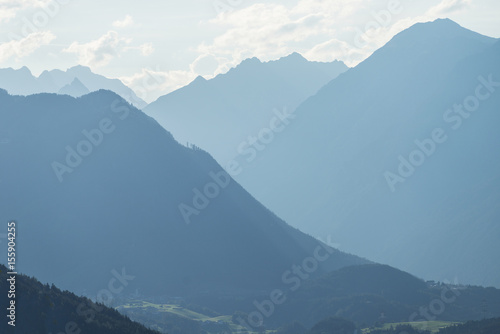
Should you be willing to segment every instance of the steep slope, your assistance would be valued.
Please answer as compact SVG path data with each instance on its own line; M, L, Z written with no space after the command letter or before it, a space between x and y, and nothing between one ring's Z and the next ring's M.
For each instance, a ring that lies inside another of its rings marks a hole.
M318 91L322 86L348 69L346 65L341 62L324 63L310 62L296 52L278 60L263 63L256 58L248 59L235 68L208 81L199 77L189 85L162 97L145 108L145 112L156 119L163 126L170 131L180 143L192 143L210 152L218 162L224 165L238 154L238 147L252 134L256 134L264 128L269 128L271 120L275 117L275 109L281 112L286 108L290 113L304 100Z
M476 284L500 286L500 271L494 254L498 254L500 233L498 200L500 155L496 147L500 139L497 131L500 90L495 82L500 81L500 46L497 40L474 33L449 20L438 20L432 23L418 24L394 37L390 42L365 61L332 81L297 109L294 120L275 142L259 153L259 160L251 164L236 178L251 193L291 224L315 236L328 236L344 250L372 258L378 262L387 263L428 279L451 280ZM468 104L462 116L454 110L454 104ZM406 166L409 160L413 161L414 167Z
M5 334L16 333L44 334L51 333L72 333L115 334L158 334L158 332L147 329L143 326L130 320L111 308L96 304L86 298L79 297L69 292L60 290L54 286L44 285L35 279L20 274L15 280L16 292L15 304L16 312L15 327L8 325L7 321L13 321L9 318L4 318L0 323L0 331ZM7 293L10 289L6 267L0 264L0 308L5 311L10 305L10 300Z
M126 86L119 79L109 79L103 76L93 73L88 67L82 66L74 66L66 71L58 70L45 71L38 77L33 76L27 67L23 67L17 70L10 68L0 69L0 87L6 90L13 95L28 95L42 93L58 93L62 90L61 94L66 94L74 96L74 94L69 94L65 91L76 79L91 92L101 89L111 90L138 108L143 108L148 104L137 96L134 91ZM85 92L79 87L77 96L85 95Z
M110 272L114 270L134 279L127 283L132 291L144 295L163 295L183 296L204 291L230 291L237 293L271 288L281 282L282 274L292 266L317 253L323 258L314 274L318 275L333 269L366 261L322 246L314 239L287 225L255 200L242 188L222 172L222 168L205 152L187 148L177 143L172 136L152 119L128 104L111 91L99 91L79 98L50 94L11 97L3 90L0 95L0 136L2 140L0 147L0 176L2 187L0 198L0 221L16 220L19 226L18 237L20 246L18 254L20 270L36 276L44 282L54 282L63 288L78 292L94 294L108 284ZM6 259L5 250L1 248L0 259Z

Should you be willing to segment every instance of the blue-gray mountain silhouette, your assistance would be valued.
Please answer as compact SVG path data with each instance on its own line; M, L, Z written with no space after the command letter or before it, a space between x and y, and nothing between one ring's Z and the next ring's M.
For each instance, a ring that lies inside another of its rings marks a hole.
M161 97L144 109L147 114L157 119L160 124L170 131L180 143L192 143L210 152L218 162L224 165L238 154L238 146L252 134L257 133L268 126L277 110L291 112L304 100L318 91L322 86L348 69L344 63L336 61L330 63L310 62L297 53L293 53L276 61L262 62L256 58L247 59L227 73L208 80L199 77L187 86Z
M79 65L70 68L65 71L56 69L42 72L39 77L35 77L27 67L23 67L17 70L10 68L0 69L0 88L7 90L9 94L18 95L28 95L40 93L58 93L68 85L71 85L76 78L91 92L101 89L111 90L138 108L143 108L148 104L137 96L134 91L125 85L119 79L110 79L94 73L87 67ZM80 93L81 89L77 90ZM84 94L77 94L80 96Z
M78 78L75 77L75 78L71 83L66 85L59 90L58 93L59 94L69 95L73 97L79 97L87 94L91 92L85 87Z
M130 291L148 295L168 294L178 296L205 291L247 291L273 288L281 284L282 274L294 264L312 256L320 242L287 225L254 199L235 182L220 174L223 170L207 152L182 146L154 120L128 104L113 92L101 90L76 99L66 95L42 94L27 96L11 96L0 90L0 137L9 139L0 143L0 179L2 190L0 197L0 221L18 220L18 267L20 271L35 276L43 282L55 282L62 288L81 293L94 294L107 286L111 269L136 277L130 284ZM347 265L368 261L333 250L331 255L315 271L316 275ZM199 210L187 225L178 207L183 203ZM196 189L207 194L221 193L206 204L196 194ZM0 251L1 262L7 260L5 246ZM326 251L319 249L323 257Z
M293 123L265 150L259 153L259 160L249 165L236 179L251 193L289 223L314 236L330 235L341 249L392 265L427 279L444 280L475 284L500 286L500 268L494 255L500 253L500 211L498 205L500 197L500 154L498 149L500 116L500 45L499 41L470 31L449 20L438 20L434 22L417 24L399 34L365 61L333 80L297 109ZM465 112L462 117L454 111L454 104L468 103L467 108L472 109L477 101L476 94L485 97L474 112ZM436 128L438 138L447 137L445 143L428 144ZM412 159L418 167L408 167L400 158L408 161L415 150L427 153L415 153ZM395 180L401 167L403 177Z

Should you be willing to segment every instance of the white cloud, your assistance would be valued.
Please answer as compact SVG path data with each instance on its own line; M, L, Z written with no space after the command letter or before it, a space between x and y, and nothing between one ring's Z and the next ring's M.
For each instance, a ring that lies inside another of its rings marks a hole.
M67 48L63 50L63 52L76 54L81 65L101 67L107 65L110 61L116 57L120 57L124 53L131 50L139 51L143 56L147 56L155 52L152 43L145 43L139 46L135 46L131 45L132 39L121 37L116 31L108 31L107 33L95 40L85 43L74 42Z
M231 63L237 63L250 56L255 56L262 60L276 59L295 51L302 53L310 60L331 61L337 59L344 60L349 66L354 66L373 52L390 38L391 26L397 22L398 18L393 15L387 25L380 24L369 31L369 35L364 34L366 23L375 20L372 13L387 10L387 2L379 0L343 0L333 1L311 0L300 0L296 5L289 8L283 5L268 3L259 3L237 10L221 14L207 23L226 29L222 34L214 38L211 43L202 43L196 50L201 54L212 54L218 57L227 57ZM365 35L364 41L361 46L354 39L358 33ZM345 23L349 18L349 24Z
M339 40L334 38L325 42L316 45L310 50L304 53L303 56L312 61L328 62L334 59L342 59L344 60L349 59L352 61L361 61L364 57L364 52L360 52L360 50L356 48L344 41Z
M133 16L127 15L126 16L123 20L118 20L113 22L113 26L117 28L122 28L130 26L134 24L134 21L132 17Z
M349 66L355 66L385 44L396 34L416 23L430 21L436 18L465 8L472 0L444 0L421 15L416 15L409 4L402 0L388 1L382 0L338 0L334 1L312 0L300 0L293 7L270 3L258 3L239 9L219 14L216 18L204 23L224 29L222 33L209 42L202 43L196 50L201 54L211 54L217 57L229 58L228 64L238 63L245 58L255 56L262 60L276 59L295 51L299 52L310 60L325 61L342 60Z
M49 31L45 31L43 32L35 32L19 40L12 40L6 43L0 44L0 61L4 61L13 57L17 59L27 56L31 54L39 48L49 43L57 37Z
M140 50L142 55L145 56L151 55L154 51L154 47L153 47L152 43L145 43L140 46L139 45L139 50Z
M140 72L128 77L126 76L119 78L122 82L132 89L138 96L147 102L152 102L161 96L171 92L188 84L196 78L198 75L191 71L173 70L175 71L162 71L157 68L156 70L143 68Z
M0 0L0 23L3 21L8 21L13 18L21 11L32 8L40 8L45 6L53 0Z
M78 55L79 63L88 66L103 66L107 64L130 44L130 40L119 36L117 32L110 31L96 40L90 42L81 44L77 42L73 42L69 47L63 50L63 52L74 53Z
M431 16L436 17L446 16L466 8L470 5L471 1L469 0L443 0L442 2L428 10L427 15Z

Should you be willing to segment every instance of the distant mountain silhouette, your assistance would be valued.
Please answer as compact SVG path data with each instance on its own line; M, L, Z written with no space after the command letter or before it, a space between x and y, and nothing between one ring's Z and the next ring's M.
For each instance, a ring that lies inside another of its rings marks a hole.
M129 284L129 290L147 296L158 295L183 296L204 292L231 292L235 294L273 288L282 282L283 273L317 253L321 258L312 276L317 276L338 268L367 261L332 249L286 224L259 203L227 175L209 154L201 150L182 146L154 120L128 104L113 92L101 90L76 99L66 95L42 94L27 96L10 96L3 89L0 93L0 136L3 140L0 146L0 179L2 190L0 197L0 221L17 220L19 227L19 270L77 293L94 294L108 284L112 269L136 277ZM6 248L0 247L0 257L4 262Z
M264 293L260 296L226 296L217 300L200 297L189 301L193 303L204 303L207 307L223 314L236 311L236 316L255 311L256 303L260 311L264 310L273 314L265 319L265 329L273 329L281 327L301 329L298 325L284 326L296 322L308 328L320 321L331 316L338 316L354 322L364 328L387 322L391 323L433 320L455 322L461 322L496 316L500 310L500 289L430 282L426 282L402 271L386 265L367 264L347 267L302 282L296 289L283 289L284 293L283 302L278 305L270 306L269 295ZM477 305L488 305L481 308ZM442 305L438 309L435 305Z
M87 93L103 89L107 89L112 91L119 95L130 103L139 108L143 108L148 104L137 96L131 89L126 86L118 79L109 79L105 77L94 73L87 67L78 65L68 69L67 71L57 70L45 71L41 73L39 77L34 77L27 67L23 67L17 70L10 68L0 69L0 87L6 90L13 95L28 95L42 93L55 93L66 94L77 97ZM69 88L68 86L79 84L73 82L76 78L88 91L80 87Z
M322 86L348 69L344 63L337 61L329 63L309 62L297 52L275 61L262 62L256 58L247 59L235 68L210 80L199 77L187 86L161 97L143 110L153 117L181 143L192 143L210 152L218 162L224 165L238 154L238 148L242 142L246 141L249 135L257 134L264 128L268 128L277 110L282 113L285 108L289 114L308 97L315 94Z
M91 92L84 86L79 79L75 77L75 78L71 83L66 85L59 90L58 94L62 94L69 95L73 97L79 97L87 94Z
M500 140L499 124L500 92L500 41L469 31L450 20L438 20L434 22L417 24L399 34L365 61L333 80L298 108L293 121L275 142L259 153L259 160L252 163L236 179L251 193L289 223L314 236L329 236L344 250L395 266L427 279L446 280L472 284L500 286L500 268L494 255L500 253L500 210L497 204L500 197L500 154L497 145ZM454 104L469 104L461 111L454 111Z
M425 320L421 313L422 309L438 302L445 305L444 309L436 312L430 311L429 317L442 321L462 321L483 319L485 315L478 305L478 301L482 301L489 306L488 313L489 317L496 315L500 310L500 290L491 288L457 286L453 285L427 283L409 274L385 265L372 264L343 268L327 274L322 277L306 281L300 289L288 295L287 302L281 305L270 320L275 325L288 321L296 321L308 327L324 318L336 315L360 324L364 323L370 327L380 321L381 314L384 314L384 322L403 322Z

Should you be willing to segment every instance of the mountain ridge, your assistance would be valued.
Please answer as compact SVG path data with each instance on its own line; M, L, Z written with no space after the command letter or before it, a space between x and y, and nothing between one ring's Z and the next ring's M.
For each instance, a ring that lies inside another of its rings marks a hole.
M308 61L298 54L292 54L275 61L263 62L256 58L247 59L234 68L209 80L196 79L188 85L159 98L144 109L145 113L157 119L162 126L171 131L175 138L182 143L192 143L208 151L223 165L238 155L238 146L247 140L246 136L268 127L276 109L292 111L306 98L316 93L319 88L339 74L349 69L343 62L320 63Z
M91 91L95 91L101 89L108 89L115 92L130 103L139 108L143 108L148 104L137 96L133 90L124 85L119 79L110 79L98 74L93 73L89 67L77 65L69 68L65 71L57 69L43 71L38 77L34 76L29 69L25 66L17 70L12 68L0 69L0 87L5 89L14 95L29 95L43 93L57 93L66 86L71 84L76 78ZM16 82L22 82L22 85L17 85ZM17 77L21 74L21 78Z
M77 98L52 94L21 96L0 95L6 108L1 114L0 133L9 139L9 143L1 146L0 157L9 162L0 168L2 178L3 188L13 190L1 194L1 219L15 219L25 226L23 238L25 246L19 250L19 257L24 259L23 271L37 276L40 280L53 282L66 289L81 293L90 293L106 282L103 273L123 268L131 275L141 277L130 284L132 290L138 289L142 295L195 294L204 291L251 291L269 288L281 282L281 274L293 265L313 255L316 249L323 254L323 248L329 252L328 260L319 262L316 275L350 264L370 262L330 248L289 226L258 202L238 184L230 178L208 153L181 145L153 119L127 103L114 93L101 90ZM180 210L182 203L199 212L191 216L191 224L186 224ZM43 264L42 258L52 258L59 264L48 271ZM218 195L214 198L208 192L218 185ZM203 197L207 203L202 207L195 203ZM16 153L20 148L25 153L22 158ZM142 275L144 267L148 267L148 275Z
M434 128L448 129L451 123L443 118L447 110L474 93L476 86L488 80L489 73L500 78L494 58L499 53L498 40L479 35L446 20L416 26L400 34L362 63L331 81L297 108L294 121L277 141L260 153L259 161L248 166L245 172L234 177L250 192L288 222L312 235L331 235L346 251L367 256L375 256L375 261L390 264L427 279L444 280L459 276L473 284L500 285L490 272L486 280L472 255L465 255L446 232L453 229L453 219L458 225L458 211L473 209L473 203L454 209L452 202L443 203L443 198L450 198L456 192L465 193L471 182L483 183L478 162L472 163L458 154L450 155L465 148L474 161L497 160L491 143L496 141L492 127L495 122L492 112L477 113L490 120L476 125L488 130L475 139L470 130L460 129L460 134L482 149L475 152L461 139L451 141L454 130L443 132L450 138L445 144L436 146L434 154L403 184L397 185L409 190L392 194L384 175L386 171L397 171L400 156L408 155L418 148L414 142L429 139ZM493 236L499 233L490 220L489 226L490 234L482 234L489 241L478 244L476 256L486 261L484 256L494 251ZM477 269L467 272L458 257L451 263L446 256L452 248ZM413 234L417 234L426 241L424 247L434 247L434 251L419 251ZM490 111L499 100L497 94L480 105ZM438 210L438 203L443 205L440 215L441 223L429 213ZM431 34L436 28L445 27L443 34ZM484 209L494 217L493 207L485 205ZM404 37L416 33L421 36L417 40ZM474 243L480 238L479 231L469 233L476 235ZM488 172L494 180L494 171L488 167ZM315 224L303 224L306 217ZM468 124L477 124L477 118L471 119ZM471 210L465 217L478 214ZM413 251L408 251L408 243L413 245ZM440 237L446 236L446 247ZM435 254L442 256L443 260L437 260ZM481 265L490 269L492 263ZM404 260L404 256L411 257L412 261ZM467 37L456 40L455 35ZM460 203L468 203L465 196ZM432 236L424 235L427 229ZM453 162L453 167L443 168ZM435 243L427 241L431 236ZM301 189L300 197L295 191ZM453 32L450 38L449 27Z

